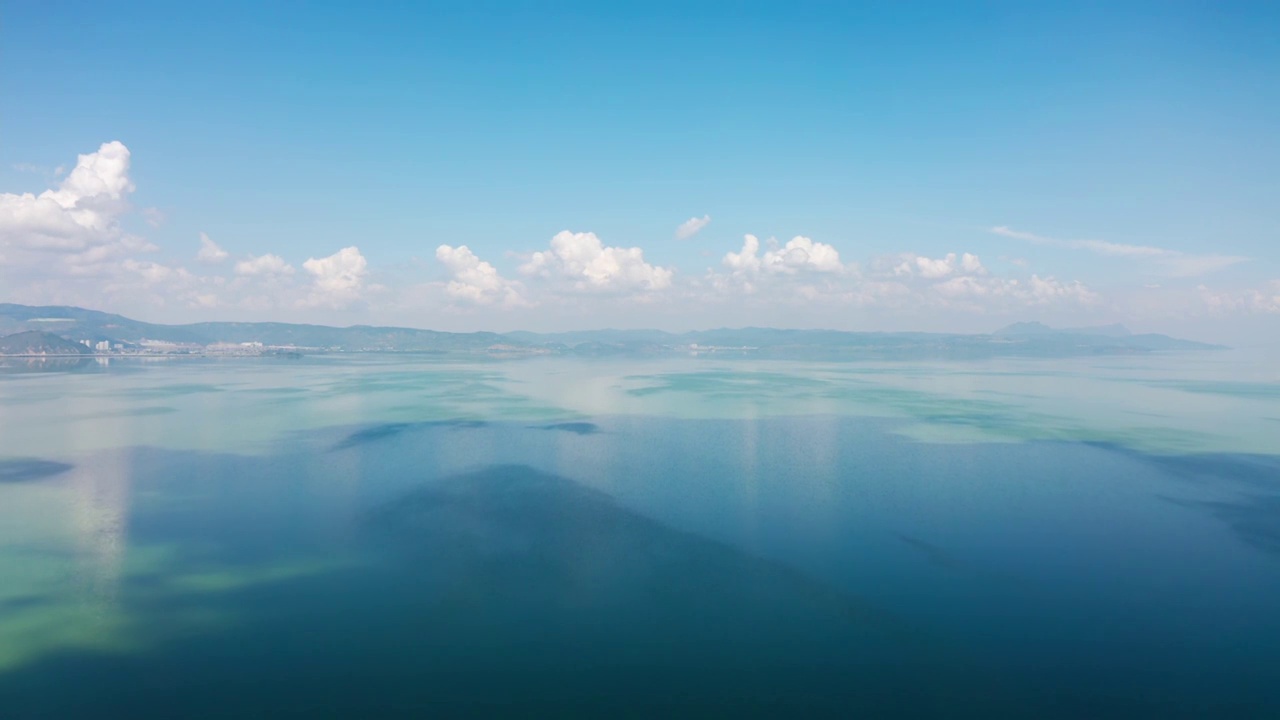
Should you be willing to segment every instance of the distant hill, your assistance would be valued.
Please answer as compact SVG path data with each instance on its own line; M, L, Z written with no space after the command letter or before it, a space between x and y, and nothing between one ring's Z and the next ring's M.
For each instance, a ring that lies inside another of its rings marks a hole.
M118 315L69 306L46 306L38 307L0 303L0 334L32 330L47 331L72 340L108 341L136 344L143 340L196 344L261 342L272 345L293 345L312 348L339 348L350 351L376 350L397 351L434 351L481 350L504 340L496 333L447 333L421 329L360 326L341 328L316 325L266 322L258 323L213 322L182 325L163 325L137 321Z
M26 331L18 333L0 337L0 355L40 356L45 355L67 356L84 355L91 353L89 348L79 343L73 342L51 333L40 331Z
M1132 334L1125 326L1118 324L1094 327L1055 329L1038 322L1024 322L1012 324L993 333L994 337L1032 342L1041 346L1086 346L1100 350L1110 347L1119 350L1151 351L1221 349L1218 346L1156 334Z
M1133 334L1123 325L1119 324L1091 327L1056 329L1039 322L1020 322L1008 326L996 331L993 335L1002 336L1008 336L1065 334L1072 335L1086 335L1102 337L1126 337Z
M649 330L601 330L546 334L529 332L493 333L453 333L401 327L352 326L343 328L308 324L211 322L182 325L164 325L141 322L118 315L71 307L38 307L0 303L0 334L36 332L73 341L108 342L134 345L147 341L196 345L258 343L265 345L347 351L424 352L443 355L512 357L533 354L640 357L691 355L839 361L844 360L979 359L1002 356L1051 357L1212 349L1216 346L1159 335L1136 335L1119 325L1090 328L1055 329L1037 322L1018 323L989 334L898 333L756 328L718 329L678 333Z

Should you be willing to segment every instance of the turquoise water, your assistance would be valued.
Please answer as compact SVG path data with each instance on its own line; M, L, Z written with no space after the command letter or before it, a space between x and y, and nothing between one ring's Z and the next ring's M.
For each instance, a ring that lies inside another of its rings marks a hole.
M967 363L827 364L770 362L548 360L456 365L406 355L91 363L62 368L26 363L0 369L0 717L552 716L758 714L1072 717L1277 716L1280 708L1280 373L1274 364L1228 352L1179 356Z

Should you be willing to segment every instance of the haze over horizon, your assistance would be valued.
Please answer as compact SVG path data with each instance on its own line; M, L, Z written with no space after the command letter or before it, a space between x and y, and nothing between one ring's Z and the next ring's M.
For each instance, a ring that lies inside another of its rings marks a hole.
M9 7L0 33L8 60L24 69L0 82L0 302L82 306L161 324L235 320L406 326L455 331L743 327L989 332L1015 321L1038 320L1057 327L1124 323L1132 329L1234 344L1274 332L1280 319L1279 48L1274 38L1280 11L1262 4L1131 3L1098 8L1065 3L857 8L821 3L733 9L714 4L468 3L368 12L328 5L302 9L230 2L173 14L158 5L67 3L56 16L38 5Z

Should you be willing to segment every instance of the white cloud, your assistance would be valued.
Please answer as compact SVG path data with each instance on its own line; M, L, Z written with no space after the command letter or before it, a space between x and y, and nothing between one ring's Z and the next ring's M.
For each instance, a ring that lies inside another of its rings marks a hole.
M900 255L900 260L894 268L894 274L900 276L916 276L926 279L939 279L951 276L954 272L969 275L979 275L986 274L986 270L977 255L965 253L958 257L956 253L949 253L945 256L937 259L910 254Z
M1217 271L1248 260L1241 256L1211 254L1201 255L1185 253L1181 251L1151 246L1114 243L1100 240L1061 240L1013 229L1006 226L997 226L990 229L993 234L1038 244L1084 250L1108 257L1125 258L1148 264L1159 273L1168 277L1193 277Z
M128 208L127 197L135 188L129 177L130 151L121 142L115 141L102 144L96 152L80 155L76 167L56 188L37 194L0 193L0 246L30 251L79 252L93 245L112 243L122 235L118 225L119 216Z
M221 307L263 311L292 307L344 307L378 286L364 287L365 260L354 247L328 258L308 260L309 284L297 283L295 269L277 254L247 257L219 274L197 275L182 267L146 259L143 255L160 250L153 243L121 229L134 185L129 175L130 153L120 142L108 142L95 152L79 156L76 166L49 190L36 194L0 193L0 287L5 287L5 300L40 304L49 302L85 305L107 303L122 310L156 307ZM195 259L208 266L228 264L229 254L202 232ZM164 219L159 211L148 207L139 213L141 219L155 225Z
M269 253L258 257L251 256L246 260L237 262L234 267L234 272L241 276L271 276L292 275L295 269L279 256Z
M1280 314L1280 280L1275 280L1262 288L1233 292L1212 290L1203 284L1198 286L1196 290L1205 306L1212 313L1251 313Z
M831 245L812 241L809 237L797 236L780 248L775 248L765 252L762 261L762 266L766 271L775 272L792 273L800 271L808 271L826 273L837 273L843 271L844 267L840 260L839 254Z
M122 261L121 266L125 271L137 275L148 284L157 284L173 280L190 280L194 277L190 272L180 267L175 268L151 261L141 261L130 258Z
M755 235L745 235L742 251L726 253L721 264L737 276L748 276L763 273L792 275L800 272L839 273L845 270L838 253L833 246L812 240L803 236L797 236L780 247L774 239L769 240L770 248L759 256L760 242Z
M97 152L80 155L76 166L60 184L57 190L46 191L39 197L51 200L63 209L81 226L99 231L106 230L126 207L125 199L135 188L128 175L130 164L130 153L127 147L118 141L103 143Z
M894 323L896 318L943 318L944 323L961 314L1025 315L1028 308L1064 313L1090 307L1171 317L1235 313L1280 314L1280 283L1256 287L1197 287L1149 275L1194 276L1242 261L1228 255L1194 255L1156 247L1091 240L1061 241L1003 227L991 230L999 235L1142 265L1148 277L1135 280L1133 295L1112 287L1105 303L1085 284L1057 279L1035 264L1036 275L1005 257L990 271L975 254L955 252L932 257L906 253L874 258L866 275L832 246L800 235L783 242L749 236L704 275L677 275L673 269L648 262L641 247L608 247L593 233L560 232L540 251L524 255L520 279L505 276L465 246L438 245L435 258L448 271L442 282L408 281L390 292L375 283L366 258L353 246L295 267L274 253L235 258L203 233L190 268L155 261L156 245L123 229L127 220L161 222L159 212L131 209L130 154L122 143L105 143L97 151L82 156L63 180L49 179L47 191L32 193L0 193L0 284L6 301L104 306L135 315L163 305L180 317L183 308L214 308L246 318L340 322L369 313L369 321L388 322L397 311L405 318L474 316L534 305L553 309L569 325L594 326L620 316L627 322L722 322L729 317L788 325L856 322L846 309L871 309L874 322ZM692 237L711 220L707 215L681 224L676 237ZM423 314L424 309L446 309L450 305L475 305L464 313ZM711 308L693 321L688 308ZM1158 279L1163 287L1137 289Z
M856 264L843 262L834 246L797 235L783 245L771 237L764 245L755 235L745 235L740 251L726 253L721 260L723 271L709 270L706 283L722 297L742 294L750 297L753 303L777 305L842 304L865 305L872 301L866 296L871 290L861 279Z
M445 287L449 297L483 305L499 303L505 306L520 306L528 304L522 296L520 284L502 277L490 263L481 260L465 245L454 247L441 244L436 250L436 257L450 271L452 278Z
M1173 278L1186 278L1204 275L1247 261L1248 258L1237 256L1209 255L1191 255L1179 253L1159 257L1158 264L1162 269L1165 276Z
M207 234L200 232L199 237L201 246L196 257L197 261L207 264L214 265L224 262L230 255L212 240Z
M115 269L114 264L119 260L140 253L152 253L160 250L157 246L139 237L125 235L114 242L91 246L85 250L63 256L63 268L67 273L75 275L92 275L109 274Z
M932 285L930 289L934 292L948 298L982 297L1005 295L1010 285L1002 282L985 282L972 276L958 276ZM1013 285L1016 288L1016 280Z
M744 238L744 242L742 250L736 253L732 252L727 252L722 261L723 265L736 275L751 275L760 271L761 263L758 253L761 244L756 236L747 234Z
M1099 300L1099 296L1079 281L1063 282L1053 277L1042 277L1034 274L1028 279L986 277L979 275L959 275L936 282L928 283L917 289L926 305L976 311L1003 311L1025 306L1056 305L1092 305Z
M952 273L954 264L956 257L954 253L950 253L945 258L939 259L932 259L925 257L919 257L915 258L918 274L922 277L928 279L935 279L944 277Z
M1059 242L1050 238L1040 236L1027 232L1015 230L1006 226L997 226L990 228L990 232L1009 238L1022 240L1038 244L1059 244Z
M141 213L148 224L153 227L159 227L164 224L166 217L164 213L159 209L155 207L147 207L142 210Z
M682 240L691 238L697 234L711 222L711 215L705 215L701 218L693 217L679 225L675 232L675 237Z
M997 277L992 275L975 253L949 253L937 259L906 252L904 254L873 259L871 278L860 284L854 294L861 304L906 309L913 307L981 313L1011 312L1023 308L1050 304L1072 306L1093 305L1100 298L1081 282L1064 282L1052 277Z
M649 292L665 289L671 285L674 272L670 269L649 264L644 259L642 250L638 247L626 248L604 246L595 233L576 233L565 230L554 236L547 251L534 252L518 271L527 276L566 281L571 289L579 291L622 292Z
M367 272L367 262L356 246L349 246L330 256L323 258L309 258L302 266L313 278L311 293L302 304L306 306L325 306L339 308L347 306L361 297L363 280Z
M1050 276L1043 278L1033 274L1029 283L1031 300L1040 304L1046 304L1059 300L1063 300L1090 305L1098 300L1098 296L1077 280L1066 284Z

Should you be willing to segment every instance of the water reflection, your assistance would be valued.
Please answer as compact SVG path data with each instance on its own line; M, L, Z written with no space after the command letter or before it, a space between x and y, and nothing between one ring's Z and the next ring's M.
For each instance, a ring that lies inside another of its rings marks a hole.
M102 438L124 445L147 407L177 408L151 421L206 432L211 424L238 421L243 393L170 375L161 383L166 405L145 391L128 404L109 388L92 388L122 420L64 423L63 453L0 463L0 586L0 707L33 716L143 715L157 707L194 707L221 716L515 711L551 715L711 713L954 715L1168 716L1189 707L1208 715L1280 708L1280 684L1257 659L1280 640L1273 602L1280 595L1273 457L1240 455L1161 455L1069 442L939 444L909 440L895 433L902 421L820 416L718 420L636 416L454 420L387 419L310 430L299 420L286 440L236 452L92 448Z
M93 359L85 357L0 357L0 374L11 373L15 374L28 373L45 373L68 372L90 369L96 367Z
M126 557L131 500L130 491L132 468L128 453L111 453L99 457L91 465L83 466L70 478L67 486L71 496L71 518L80 582L88 600L99 615L105 616L114 609Z

